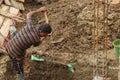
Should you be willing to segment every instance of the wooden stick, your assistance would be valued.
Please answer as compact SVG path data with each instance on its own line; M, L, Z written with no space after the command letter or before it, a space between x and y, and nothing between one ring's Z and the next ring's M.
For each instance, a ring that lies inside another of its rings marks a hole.
M46 23L49 23L49 18L48 20L47 12L44 13L45 17Z
M45 22L45 19L42 19L38 21L38 25L39 24L43 22Z
M0 15L10 18L19 22L25 22L25 19L14 15L6 12L0 9Z

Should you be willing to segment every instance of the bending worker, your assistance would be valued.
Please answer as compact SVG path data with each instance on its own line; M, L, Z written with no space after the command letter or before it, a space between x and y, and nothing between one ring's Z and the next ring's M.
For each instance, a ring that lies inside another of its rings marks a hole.
M22 29L10 40L6 43L5 47L7 51L8 52L10 57L12 60L14 68L15 68L18 80L25 80L24 76L23 65L23 57L24 59L26 48L27 50L30 46L34 45L32 46L38 46L41 42L41 38L44 38L48 36L48 34L50 34L52 30L50 25L47 23L43 24L38 27L34 27L32 22L31 17L35 14L41 12L46 12L47 10L47 8L46 7L42 7L34 11L32 11L27 14L26 25L23 29Z

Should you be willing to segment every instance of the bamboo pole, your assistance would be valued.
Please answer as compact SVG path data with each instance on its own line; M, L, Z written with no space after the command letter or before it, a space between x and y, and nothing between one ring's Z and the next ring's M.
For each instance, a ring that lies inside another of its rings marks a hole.
M0 15L10 18L19 22L25 22L25 19L14 15L6 12L0 9Z

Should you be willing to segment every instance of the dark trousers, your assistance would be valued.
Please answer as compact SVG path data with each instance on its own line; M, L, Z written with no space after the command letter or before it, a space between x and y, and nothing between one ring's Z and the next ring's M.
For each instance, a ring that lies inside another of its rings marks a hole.
M24 75L23 64L23 60L18 60L15 58L10 58L12 59L13 67L16 72L17 80L25 80Z
M23 61L21 60L17 60L16 58L12 58L13 67L15 70L17 74L24 73L23 68Z

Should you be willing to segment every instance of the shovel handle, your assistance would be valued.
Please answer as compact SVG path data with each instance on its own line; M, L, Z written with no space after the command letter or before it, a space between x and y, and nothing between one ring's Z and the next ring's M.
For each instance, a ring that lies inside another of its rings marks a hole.
M45 12L44 15L45 15L45 19L46 23L49 23L49 18L48 20L47 12Z

